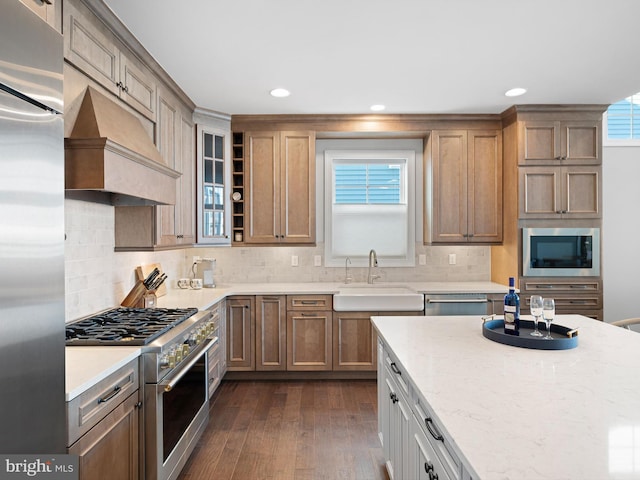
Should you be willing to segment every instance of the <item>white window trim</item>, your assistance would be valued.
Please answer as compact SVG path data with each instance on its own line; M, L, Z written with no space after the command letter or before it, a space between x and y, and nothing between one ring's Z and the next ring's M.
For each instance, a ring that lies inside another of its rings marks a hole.
M344 267L346 256L334 256L332 243L333 197L333 166L334 160L377 160L382 159L391 161L396 160L406 161L406 191L407 213L408 222L406 236L407 240L406 255L401 257L391 257L378 254L378 266L383 267L402 267L415 266L415 189L416 155L414 150L327 150L323 153L325 158L324 191L324 205L325 267ZM364 267L368 266L369 249L375 249L375 239L372 239L371 246L366 247L360 256L349 256L352 267Z

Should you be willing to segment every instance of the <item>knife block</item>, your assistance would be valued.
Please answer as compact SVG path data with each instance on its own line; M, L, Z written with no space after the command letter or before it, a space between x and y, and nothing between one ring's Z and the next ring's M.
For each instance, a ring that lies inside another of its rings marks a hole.
M121 306L127 307L144 308L145 306L145 298L148 294L153 293L146 288L141 280L138 280L134 286L125 298L121 303Z

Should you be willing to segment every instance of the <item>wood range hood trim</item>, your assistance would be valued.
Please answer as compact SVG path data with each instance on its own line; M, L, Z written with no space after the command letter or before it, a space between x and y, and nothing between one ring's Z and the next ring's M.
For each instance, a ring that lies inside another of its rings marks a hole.
M118 205L148 205L163 204L174 205L176 201L176 181L182 174L168 167L139 120L114 102L89 86L85 92L73 129L69 137L65 139L65 187L66 191L93 191L111 194L111 203Z

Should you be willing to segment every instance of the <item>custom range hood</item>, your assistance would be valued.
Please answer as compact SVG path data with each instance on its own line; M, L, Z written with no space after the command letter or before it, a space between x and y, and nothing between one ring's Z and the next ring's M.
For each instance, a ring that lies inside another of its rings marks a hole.
M106 202L116 205L137 205L176 204L176 181L180 173L168 167L139 120L114 102L89 86L85 92L73 129L69 137L65 139L65 188L68 196ZM102 192L91 195L86 192Z

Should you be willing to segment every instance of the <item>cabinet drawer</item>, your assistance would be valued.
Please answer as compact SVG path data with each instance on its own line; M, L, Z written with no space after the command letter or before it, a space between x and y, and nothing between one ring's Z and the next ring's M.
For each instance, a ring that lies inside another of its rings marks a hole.
M391 356L389 352L385 350L384 361L385 367L389 373L390 377L394 379L396 383L406 397L409 397L409 389L408 378L406 378L406 373L403 378L403 368L399 362L395 358Z
M332 310L332 295L287 295L287 310Z
M68 436L68 444L69 446L87 432L131 394L139 389L139 381L138 360L136 359L110 375L69 402L67 402Z
M424 401L420 397L416 397L414 405L414 410L418 424L427 438L430 445L436 453L437 456L450 478L455 479L460 479L462 468L460 460L442 434L442 429L435 421L430 409Z
M534 293L543 295L552 292L590 293L597 292L601 292L601 283L599 279L588 280L580 279L566 279L561 280L544 278L536 279L528 278L520 278L520 284L521 292L528 295Z

